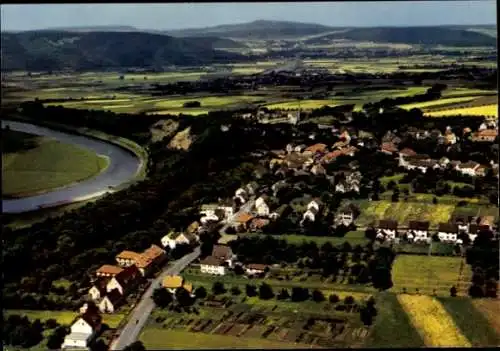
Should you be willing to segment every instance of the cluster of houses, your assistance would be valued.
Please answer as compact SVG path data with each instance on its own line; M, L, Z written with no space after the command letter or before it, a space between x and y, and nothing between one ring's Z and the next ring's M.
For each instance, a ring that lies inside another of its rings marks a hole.
M451 168L461 173L461 174L473 177L484 177L489 167L474 161L463 162L459 161L452 161L445 157L438 160L434 160L428 154L418 154L413 150L409 148L404 148L398 151L398 148L394 143L386 142L381 145L381 152L391 155L398 155L399 166L407 170L418 170L425 174L428 169L440 169ZM496 164L492 161L490 165L493 170L496 177L498 177L498 164Z
M493 230L494 222L494 216L473 217L471 216L468 217L458 216L451 219L451 221L446 223L439 223L436 231L433 235L430 230L430 223L427 221L410 221L407 229L403 230L398 230L398 222L393 220L388 219L379 221L376 227L376 238L380 240L395 241L404 238L410 242L430 242L435 233L441 242L457 244L463 244L461 237L465 233L473 243L479 231L484 230Z
M185 232L176 232L172 231L166 235L161 239L161 243L164 248L168 248L171 250L175 249L179 245L193 245L197 244L200 240L200 235L203 231L203 227L196 221L189 225ZM207 223L202 220L202 224ZM216 220L218 220L216 216Z
M113 265L106 264L100 267L95 273L95 278L91 287L88 292L89 299L95 303L99 310L103 313L114 313L123 303L127 295L136 287L166 262L167 256L165 250L156 245L150 247L141 253L124 250L115 257L117 264Z
M266 264L254 263L242 264L237 261L237 256L232 251L230 247L226 245L215 245L211 255L206 257L200 261L200 272L205 274L218 275L226 275L230 269L235 269L238 265L247 276L258 276L264 274L269 268Z

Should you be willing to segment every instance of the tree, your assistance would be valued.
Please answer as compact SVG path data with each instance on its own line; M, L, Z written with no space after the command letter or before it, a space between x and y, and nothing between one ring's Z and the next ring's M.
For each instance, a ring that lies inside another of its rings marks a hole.
M136 341L132 343L124 348L123 351L146 351L146 349L142 342L140 341Z
M194 293L197 299L203 299L207 296L207 292L205 288L203 286L199 286L201 287L196 288Z
M248 297L252 297L257 296L257 289L254 285L248 284L246 284L245 288L246 294Z
M338 303L340 300L338 296L339 295L333 294L332 293L329 297L329 302L333 304Z
M156 288L153 293L152 298L156 305L162 309L168 307L168 305L172 303L173 301L173 297L171 293L164 288Z
M316 289L314 289L312 293L312 297L313 301L317 302L321 302L325 301L325 298L323 294L320 290Z
M294 302L301 302L307 300L309 297L309 290L306 288L297 287L293 287L292 289L292 293L291 300Z
M218 295L222 294L226 292L226 290L223 283L216 281L215 283L214 281L212 288L212 292L214 295Z
M354 304L355 300L354 301L354 297L349 295L350 296L346 296L344 300L344 304L349 305L350 305Z
M433 197L432 203L436 205L438 202L437 198L435 197Z
M484 297L484 292L480 285L472 284L468 291L469 295L470 296L474 298L479 298Z
M365 232L365 237L370 240L375 240L376 236L376 230L372 227L368 227Z
M278 295L277 294L277 299L280 300L285 300L291 297L287 289L286 288L282 288Z
M231 291L232 295L240 295L241 293L241 291L238 286L235 286L231 288Z
M187 307L192 305L194 301L190 294L185 288L181 287L176 289L175 294L177 302L183 307Z
M450 296L452 297L456 297L457 295L457 288L454 286L453 285L450 289Z
M242 266L240 265L235 265L234 270L233 270L236 275L243 275L245 272Z
M270 299L274 297L274 294L272 290L271 286L266 283L262 283L259 288L259 298L265 300L266 300Z

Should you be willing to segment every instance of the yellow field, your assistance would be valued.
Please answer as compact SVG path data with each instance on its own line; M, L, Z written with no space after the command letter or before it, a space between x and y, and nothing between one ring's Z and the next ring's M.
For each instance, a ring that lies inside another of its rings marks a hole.
M431 101L430 101L415 103L401 105L398 107L405 109L419 108L420 109L431 107L435 107L441 105L456 103L464 103L469 102L475 100L475 98L473 97L456 97L454 98L448 98Z
M338 101L332 100L302 100L300 103L300 107L303 109L316 109L326 105L332 107L339 105ZM266 105L267 109L298 109L299 107L299 101L288 101L290 102L277 103Z
M421 295L404 295L398 295L398 299L404 309L407 313L416 330L420 333L427 347L471 347L471 343L461 333L453 320L438 301L431 296Z
M490 104L492 105L479 106L475 107L461 108L446 110L441 111L429 112L424 115L434 117L442 117L460 115L484 116L493 116L498 117L498 104Z

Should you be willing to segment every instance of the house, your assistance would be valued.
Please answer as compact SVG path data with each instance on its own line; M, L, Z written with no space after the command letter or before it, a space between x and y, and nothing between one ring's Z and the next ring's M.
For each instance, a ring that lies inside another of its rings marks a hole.
M255 217L248 213L241 213L236 217L234 221L236 229L239 230L247 230L249 227L250 221Z
M456 170L461 173L467 175L472 176L476 176L476 170L479 168L480 164L474 161L467 161L469 162L462 163L456 166Z
M125 250L121 252L115 257L117 262L118 262L119 266L124 267L128 267L133 265L137 265L138 261L142 261L145 259L139 253L127 250Z
M269 205L267 204L268 198L268 196L266 195L262 195L256 200L255 205L257 212L259 216L268 216L269 214Z
M168 247L173 250L178 245L192 245L196 243L199 239L197 235L188 232L184 233L176 232L172 232L162 238L161 241L163 247ZM202 217L201 221L204 225L208 221L203 219L208 217Z
M495 129L484 129L486 130L481 130L472 134L472 141L475 142L494 142L499 132Z
M195 221L194 221L187 227L186 231L189 233L193 234L197 233L200 229L201 227L199 222Z
M138 268L134 265L133 265L126 268L119 274L114 277L108 282L106 286L106 290L108 293L116 289L123 295L125 295L132 288L140 282L141 274Z
M245 187L249 195L255 195L259 187L258 183L254 181L248 183Z
M269 268L268 266L264 264L251 263L245 265L245 273L248 275L260 275L265 273Z
M450 165L450 161L447 157L443 157L439 159L438 163L440 166L440 167L444 168L448 166L449 163Z
M274 196L276 196L279 190L280 190L287 187L288 185L287 181L285 180L279 180L271 186L271 190L273 191Z
M88 293L91 300L93 301L97 301L101 299L106 293L106 287L109 281L109 278L98 278L94 283L92 287L90 288Z
M487 168L486 166L482 165L481 165L475 169L475 175L478 177L482 177L486 176Z
M142 257L151 262L152 262L152 265L159 267L166 261L167 257L165 250L154 244L151 245L151 246L142 253ZM193 236L195 235L191 234L186 233L185 236ZM137 266L140 268L142 267Z
M235 193L235 197L239 197L242 196L247 197L248 193L247 195L247 190L243 188L238 188Z
M305 144L301 144L296 146L295 145L294 151L298 153L300 153L304 150L305 150L307 146Z
M223 261L212 256L209 256L204 259L200 261L200 269L201 273L211 274L216 275L225 275L226 271L226 267L223 265Z
M479 222L479 226L483 226L489 230L493 230L494 223L495 221L495 217L493 216L481 216Z
M403 149L399 151L399 154L400 158L405 157L414 156L418 154L413 150L409 148L403 148Z
M286 216L290 213L291 209L291 208L288 204L284 204L274 211L275 212L270 213L269 218L273 220Z
M344 154L343 153L341 150L336 150L326 154L321 158L321 162L324 163L329 163L336 159L338 157Z
M294 151L294 146L290 143L288 144L287 144L285 149L287 153L290 153Z
M124 296L120 293L118 289L114 289L106 294L100 302L99 305L99 309L101 313L113 313L117 310L120 305L120 303L124 301Z
M404 155L400 154L399 157L399 166L403 167L407 169L414 169L418 166L415 165L418 164L418 161L426 161L431 159L429 155L423 154L408 155Z
M211 256L221 260L229 265L229 267L232 267L234 262L236 259L236 257L229 246L225 245L214 245Z
M270 220L268 219L259 218L255 218L250 222L250 226L249 227L252 232L258 232L262 231L262 229L270 223Z
M78 317L71 326L70 330L70 334L65 336L64 341L61 347L63 349L69 349L73 348L88 349L88 346L100 331L102 327L102 318L98 312L90 309Z
M137 267L143 276L149 275L152 269L157 266L162 264L166 259L166 255L165 251L156 245L151 245L151 247L146 250L142 253L125 250L116 256L116 260L120 266L124 267L128 267L132 265L138 266ZM164 238L163 242L169 242Z
M338 182L337 183L335 186L335 192L337 192L344 193L348 191L348 187L349 187L346 180L342 180Z
M398 149L394 143L390 142L383 142L381 146L381 152L385 153L386 154L391 155L397 152L398 150Z
M393 240L396 238L397 234L398 222L393 220L380 220L377 229L377 238L384 238L389 240Z
M169 275L164 278L161 285L171 293L174 294L177 289L182 287L182 288L186 289L189 293L192 293L192 284L186 282L184 278L178 275Z
M410 221L409 224L409 228L406 234L407 234L408 241L413 242L426 241L426 242L430 241L429 231L430 223L427 221Z
M315 211L319 211L320 207L324 204L322 202L319 198L315 198L307 204L307 210L314 208L317 210Z
M234 205L232 201L227 199L222 201L221 201L217 207L217 210L222 210L224 213L225 218L229 218L233 216L234 214Z
M326 174L326 171L324 167L319 164L315 165L311 168L311 173L313 173L315 175L322 175Z
M350 226L354 221L359 213L359 210L356 205L350 204L346 206L345 206L339 210L335 218L335 221L337 225L342 225L346 227Z
M440 241L445 242L451 242L453 243L457 241L458 237L459 230L457 225L452 223L440 223L438 226L438 237Z
M307 220L311 222L314 222L319 211L314 207L310 207L303 215L303 220L302 218L301 224L302 224Z
M113 277L123 271L123 268L118 266L105 264L100 267L96 272L96 276L99 277Z
M327 151L328 150L328 146L326 144L318 143L317 143L306 148L303 153L309 155L313 155L319 153L323 153Z
M444 143L447 145L452 145L456 143L457 142L457 138L455 134L455 133L452 132L451 129L447 129L444 136Z

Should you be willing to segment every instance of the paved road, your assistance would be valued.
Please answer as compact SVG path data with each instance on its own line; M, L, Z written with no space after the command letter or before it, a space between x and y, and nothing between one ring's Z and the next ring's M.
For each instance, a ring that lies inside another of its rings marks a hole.
M226 220L226 224L219 230L220 235L225 234L229 226L233 225L235 220L241 213L246 212L250 213L255 203L255 199L252 197L251 199L241 206L238 212L237 212L231 217Z
M3 213L19 213L37 210L43 207L45 208L89 199L102 195L110 191L110 187L116 187L134 178L141 166L141 160L134 155L133 153L114 144L81 135L69 134L44 127L15 121L1 120L2 130L8 125L12 131L18 131L36 135L51 137L64 143L69 143L92 150L98 154L108 157L110 163L106 170L95 177L65 188L56 190L44 194L18 199L6 200L2 200Z
M152 295L165 276L178 274L200 255L200 247L197 247L193 252L176 261L171 265L165 268L165 270L155 279L147 290L142 296L140 301L132 312L126 325L121 331L119 337L113 341L110 350L121 350L133 342L136 341L142 328L145 324L155 305L152 299Z

